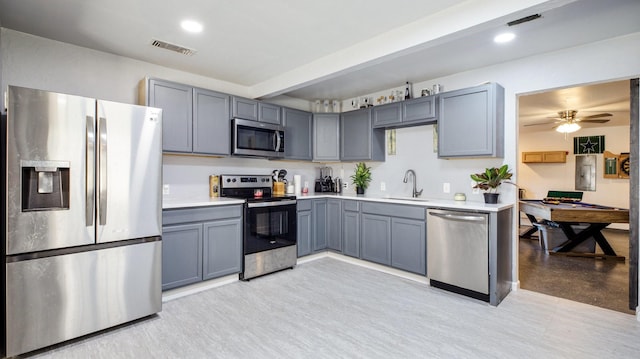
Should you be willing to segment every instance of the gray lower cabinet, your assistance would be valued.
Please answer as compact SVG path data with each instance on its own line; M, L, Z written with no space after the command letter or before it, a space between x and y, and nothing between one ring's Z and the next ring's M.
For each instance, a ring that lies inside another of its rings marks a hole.
M311 244L313 236L312 215L312 200L297 200L297 253L299 257L311 254Z
M416 220L401 218L392 218L391 223L391 236L392 240L391 257L391 265L392 267L424 275L426 274L426 222L423 220Z
M495 82L478 86L439 94L439 116L437 125L438 139L438 158L477 157L503 157L504 153L504 89Z
M162 236L163 246L162 256L163 260L162 286L163 290L174 288L222 276L241 272L242 258L242 234L243 228L242 205L220 206L173 209L163 210L163 232Z
M381 264L387 265L391 265L391 217L366 213L362 213L361 217L362 221L361 227L362 231L361 252L361 258L367 260Z
M309 112L287 108L282 109L283 124L285 127L285 159L304 160L313 160L313 115Z
M378 161L385 161L385 142L384 129L373 129L371 109L366 109L347 112L341 114L340 125L340 159L346 161L363 161L367 160Z
M326 218L327 248L329 249L340 252L342 251L342 201L339 199L327 199L327 214Z
M242 256L237 254L242 253L242 240L237 240L242 238L242 221L239 217L234 219L221 220L203 223L204 230L203 234L204 238L203 247L203 280L211 279L230 274L238 273L242 271Z
M353 211L344 210L343 215L342 240L342 253L346 255L358 258L360 257L360 214L357 210Z
M198 282L202 280L202 240L203 242L202 232L203 228L201 223L192 224L164 226L162 236L162 289L164 290L182 286Z
M326 161L340 161L340 114L313 114L313 161L317 161L321 162ZM285 148L287 146L285 142Z
M328 236L327 229L327 199L314 199L312 202L312 223L313 227L312 248L312 252L322 251L327 249L327 240Z

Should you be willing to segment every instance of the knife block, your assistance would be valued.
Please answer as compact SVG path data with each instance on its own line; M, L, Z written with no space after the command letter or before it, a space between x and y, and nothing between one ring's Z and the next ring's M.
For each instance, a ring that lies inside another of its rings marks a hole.
M284 195L285 193L285 183L283 182L273 182L273 194L276 195Z

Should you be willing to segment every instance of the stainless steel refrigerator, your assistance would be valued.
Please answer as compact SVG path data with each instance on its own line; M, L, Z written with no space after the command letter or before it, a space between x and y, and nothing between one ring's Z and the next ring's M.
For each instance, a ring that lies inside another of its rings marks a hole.
M131 105L19 87L9 86L8 91L4 169L3 202L5 209L2 221L3 299L3 354L9 357L31 351L153 314L161 311L161 198L162 134L160 109Z

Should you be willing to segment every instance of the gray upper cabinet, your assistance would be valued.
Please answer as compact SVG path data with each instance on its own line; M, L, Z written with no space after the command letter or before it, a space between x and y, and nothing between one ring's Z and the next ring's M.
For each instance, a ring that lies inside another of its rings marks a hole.
M344 161L363 161L367 160L378 161L385 161L385 141L383 129L373 129L372 120L371 109L358 110L342 113L340 121L340 159Z
M412 125L423 125L436 123L438 111L437 110L437 95L427 96L401 102L402 106L402 124L407 126Z
M255 121L258 121L258 100L249 99L235 96L232 96L232 117Z
M396 103L391 103L373 107L372 111L373 121L373 128L384 128L396 126L400 125L402 122L402 107L400 102L394 102Z
M172 152L192 152L193 131L192 122L192 100L193 92L192 87L184 85L156 79L150 79L147 84L146 105L163 109L162 129L163 131L163 151Z
M427 96L373 107L372 112L374 128L396 128L412 126L432 124L436 123L438 114L436 96Z
M285 158L299 160L313 160L313 130L312 113L288 108L282 108L283 124L285 127Z
M163 151L168 152L191 153L214 155L230 155L230 119L229 115L230 95L156 79L149 79L147 87L148 91L146 105L163 109Z
M281 115L281 107L276 105L259 102L258 105L258 121L281 125L282 124Z
M230 155L230 95L207 90L195 88L193 91L193 152L201 154Z
M438 136L438 158L475 157L504 157L504 89L495 82L478 86L439 94L439 117L437 126Z
M340 114L313 114L313 161L323 162L324 161L340 161ZM287 145L285 140L285 149Z

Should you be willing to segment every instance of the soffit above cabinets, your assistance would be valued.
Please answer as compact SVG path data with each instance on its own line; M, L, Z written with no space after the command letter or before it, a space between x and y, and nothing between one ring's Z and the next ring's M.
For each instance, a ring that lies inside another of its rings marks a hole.
M253 97L262 98L284 95L310 100L321 98L345 99L402 85L405 81L418 82L514 59L571 47L640 31L640 2L633 0L602 1L598 0L523 0L518 2L499 0L384 1L380 0L271 1L143 0L136 1L118 0L105 1L91 0L42 1L38 0L0 0L0 23L2 27L185 71L248 87ZM542 15L539 19L511 27L518 35L510 45L496 46L491 42L497 32L507 29L507 22L538 13ZM194 55L187 56L151 46L153 39L194 50ZM187 18L199 20L204 28L200 34L187 34L180 29L180 22Z

